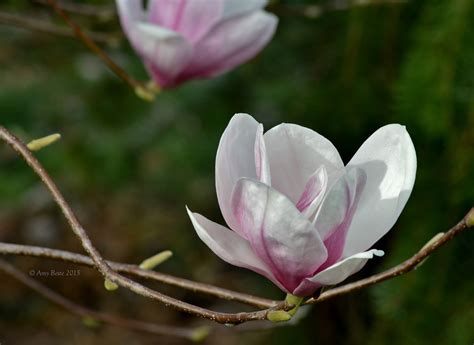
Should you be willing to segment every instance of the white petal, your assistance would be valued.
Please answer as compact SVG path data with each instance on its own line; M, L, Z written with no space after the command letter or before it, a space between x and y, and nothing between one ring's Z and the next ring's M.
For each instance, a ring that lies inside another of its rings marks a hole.
M392 228L406 203L412 190L416 174L416 153L411 139L404 126L394 124L383 127L376 131L361 147L349 163L347 167L359 167L367 173L367 182L347 235L346 246L344 250L344 257L363 251L370 247Z
M215 173L216 179L216 189L218 200L222 214L229 227L235 231L238 227L231 210L231 198L233 189L237 181L242 177L257 178L256 173L254 149L255 140L259 124L250 115L244 114L236 114L231 119L220 140L217 152Z
M333 285L337 284L343 281L351 275L357 272L365 265L367 261L375 256L384 256L384 251L373 249L368 251L359 253L340 261L302 282L298 288L293 292L297 295L308 295L307 291L313 291L322 286Z
M290 198L296 204L304 190L306 184L311 175L323 165L328 173L328 186L331 186L341 175L344 170L344 165L336 149L331 142L311 129L292 124L281 124L271 129L264 134L270 165L270 169L272 173L272 186Z
M268 185L271 185L271 178L270 169L267 156L265 143L263 137L263 125L259 124L256 136L255 143L255 156L256 174L259 181Z
M216 223L211 221L199 214L193 213L187 208L186 208L192 223L199 237L215 254L228 263L240 267L247 268L264 276L273 281L280 289L284 289L271 272L265 263L255 254L247 241L232 231Z
M290 291L296 287L303 278L314 272L326 259L327 253L319 234L310 222L302 215L291 201L285 196L267 185L260 182L244 178L239 181L234 189L232 205L235 217L239 224L241 233L249 240L254 251L270 268L278 280Z

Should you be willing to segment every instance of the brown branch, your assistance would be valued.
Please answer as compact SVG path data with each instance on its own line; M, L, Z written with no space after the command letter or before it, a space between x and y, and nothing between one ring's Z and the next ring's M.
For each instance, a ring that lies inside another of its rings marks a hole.
M135 265L119 263L111 261L107 261L110 267L115 271L181 288L187 290L223 299L242 303L259 308L270 308L276 306L279 302L217 287L180 278L154 271L144 270ZM90 267L94 267L94 263L90 257L83 255L66 251L40 247L24 245L4 243L0 242L0 255L15 255L45 258L67 262Z
M72 313L81 317L88 317L112 325L136 331L149 333L157 335L165 335L179 337L194 340L199 334L201 328L190 329L172 326L168 326L119 317L106 313L94 311L77 304L62 296L22 272L15 267L4 260L0 260L0 270L14 278L38 293L47 299L60 306Z
M103 6L87 4L83 4L66 1L58 1L58 6L64 11L75 14L79 15L88 16L98 17L102 19L112 19L116 14L116 9L112 6L103 5ZM49 5L48 0L33 0L33 2L43 5Z
M345 294L371 286L396 277L409 272L415 269L427 258L442 246L452 240L453 238L474 225L474 206L464 217L460 222L451 228L441 236L437 238L433 241L429 241L423 248L410 258L398 265L392 268L380 273L358 281L334 288L323 293L316 299L311 299L305 303L312 304L317 303Z
M109 68L113 72L131 87L132 87L136 94L142 98L149 101L153 100L154 95L147 87L127 73L127 72L115 63L94 41L71 19L67 13L61 9L56 0L46 0L51 7L65 22L74 32L75 36L88 48L102 60Z
M40 32L57 35L59 36L73 38L75 37L74 33L68 28L58 26L48 21L35 19L33 18L1 11L0 14L0 24L22 28L36 32ZM119 38L114 36L97 32L88 32L88 36L95 42L113 46L117 45Z
M229 324L237 324L249 321L258 320L266 320L268 312L274 310L289 310L292 306L282 302L276 306L268 309L244 313L222 313L213 311L187 303L158 292L149 288L115 272L102 257L91 241L84 229L56 185L37 159L31 153L22 141L17 138L4 127L0 125L0 138L10 145L27 163L40 178L51 194L54 200L59 207L74 233L80 241L84 249L89 255L98 271L107 279L142 296L158 301L177 310L215 321L219 323Z

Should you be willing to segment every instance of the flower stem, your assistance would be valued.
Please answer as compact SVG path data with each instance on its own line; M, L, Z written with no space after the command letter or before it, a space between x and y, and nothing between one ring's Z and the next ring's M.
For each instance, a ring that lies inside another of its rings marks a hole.
M285 297L285 302L291 305L294 305L294 308L291 309L287 312L292 316L294 316L303 301L304 298L302 297L296 296L291 294L287 294L286 299Z

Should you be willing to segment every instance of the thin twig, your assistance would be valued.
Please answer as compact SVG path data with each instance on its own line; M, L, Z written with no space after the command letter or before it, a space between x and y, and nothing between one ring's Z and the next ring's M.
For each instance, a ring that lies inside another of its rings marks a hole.
M27 163L40 178L51 194L54 200L61 210L72 230L81 242L82 246L92 259L97 270L107 279L142 296L155 300L181 311L221 323L237 324L249 321L260 320L266 320L268 312L274 310L289 310L292 306L282 302L276 306L271 308L253 312L241 313L222 313L213 311L187 303L158 292L117 273L108 264L102 257L91 241L86 232L54 182L42 166L40 162L35 158L22 141L17 138L4 127L0 125L0 138L10 145Z
M233 291L177 277L154 271L144 270L135 265L119 263L111 261L107 261L110 267L117 272L123 273L181 288L187 290L223 299L242 303L259 308L270 308L276 306L279 302L243 293ZM90 257L83 255L66 251L34 246L4 243L0 241L0 255L15 255L45 258L67 262L90 267L94 267L94 263Z
M0 24L16 27L33 31L46 33L64 37L75 38L74 33L70 29L56 25L48 21L35 19L21 15L0 11ZM118 44L118 37L97 32L88 32L88 35L94 42L113 46Z
M66 1L58 1L58 6L64 11L75 14L79 15L88 16L98 17L102 19L109 19L114 17L116 13L116 9L112 6L104 5L103 6L88 4L83 4ZM33 0L33 2L43 5L49 5L48 0Z
M97 45L93 41L69 16L69 15L62 10L55 0L46 0L51 7L65 22L73 30L76 37L81 41L107 65L110 69L113 72L123 80L131 87L132 87L136 94L149 101L154 98L154 94L149 91L147 87L127 73L126 71L119 66Z
M168 326L119 317L106 313L94 311L77 304L55 292L22 272L15 267L4 260L0 260L0 271L4 272L40 294L49 300L70 312L81 317L88 317L92 319L116 326L136 331L145 332L157 335L166 335L184 338L192 340L200 329L190 329L172 326Z

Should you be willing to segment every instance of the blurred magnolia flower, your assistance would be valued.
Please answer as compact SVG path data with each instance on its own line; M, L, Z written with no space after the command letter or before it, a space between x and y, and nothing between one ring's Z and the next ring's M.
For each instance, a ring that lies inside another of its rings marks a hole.
M263 134L263 126L247 114L237 114L231 120L220 140L216 160L216 190L221 211L230 229L213 222L196 213L188 212L197 234L217 255L228 263L255 271L271 280L285 292L302 297L311 295L320 287L339 283L362 268L370 258L384 255L383 251L371 249L372 245L391 229L408 200L414 184L416 171L416 156L413 144L404 126L393 124L382 127L369 137L345 167L335 147L325 138L310 129L292 124L280 124Z
M163 88L175 86L190 79L212 77L221 74L254 57L272 38L278 21L275 16L264 11L267 0L148 0L148 9L144 10L142 0L116 0L122 26L133 47L141 56L155 82Z

